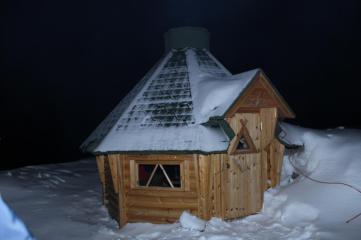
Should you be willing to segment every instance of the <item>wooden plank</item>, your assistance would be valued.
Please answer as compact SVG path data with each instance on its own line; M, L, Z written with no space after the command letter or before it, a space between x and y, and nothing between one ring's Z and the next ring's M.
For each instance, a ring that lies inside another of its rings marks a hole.
M222 185L221 180L222 174L222 170L221 162L222 154L216 154L212 155L212 162L214 165L213 177L214 181L214 216L222 218Z
M202 206L200 200L200 183L199 168L199 164L198 160L199 156L198 154L194 154L193 157L193 163L195 175L196 187L196 192L198 201L197 216L201 216L202 212Z
M134 189L130 189L128 193L129 196L151 196L168 197L166 196L173 197L192 198L198 198L198 192L192 192L194 191L189 192L172 190L162 190L164 191L158 190L159 191L153 190L149 191L151 190Z
M133 160L129 160L129 170L130 188L132 189L137 187L138 172L136 168L136 162Z
M112 178L113 185L115 193L119 193L119 187L118 172L117 163L118 159L117 158L117 154L110 154L108 155L110 170Z
M250 175L251 181L251 185L252 199L251 201L252 205L251 210L252 214L260 211L261 207L262 209L263 190L261 182L261 155L256 153L253 157L252 162L250 167L251 169Z
M183 184L181 185L184 185L184 190L186 191L190 191L191 189L191 173L190 164L191 160L185 160L184 163L184 168L182 172L181 173ZM194 172L192 176L193 178L194 176Z
M104 189L105 180L104 171L104 155L99 155L97 156L96 157L96 161L99 175L101 183L102 183Z
M274 182L271 184L274 186L278 185L280 181L281 174L283 161L285 147L276 139L274 139L274 140L272 143L274 151L274 156L273 154L274 160L274 166L273 173L274 177L273 178Z
M228 173L227 175L228 169L228 155L222 154L221 157L221 169L220 167L221 175L220 181L221 187L221 199L222 197L221 204L221 216L223 219L226 218L226 212L228 208L229 192L230 188L228 186Z
M185 210L181 209L170 209L172 208L167 209L157 208L159 209L153 208L144 208L132 207L128 207L128 208L127 212L129 216L145 216L154 217L179 218L182 213Z
M199 190L200 211L201 211L200 217L208 221L211 217L211 203L209 187L210 185L210 164L211 162L210 155L199 155L198 162L199 160L199 177L200 181Z
M198 201L198 199L196 198L189 198L171 197L167 197L147 196L142 196L138 195L136 196L127 196L127 204L131 205L132 204L138 202L149 202L157 204L168 204L172 205L181 204L186 204L184 205L190 204L191 206L196 205L197 205Z
M177 217L174 218L170 217L159 217L149 216L145 216L129 215L129 219L128 222L149 222L157 224L164 223L173 223L177 221L178 221L179 218Z
M109 161L108 156L105 156L104 161L104 172L105 180L104 197L105 201L104 202L111 217L119 221L119 207L118 194L115 193L114 189L112 176L110 168L110 164Z
M268 159L267 161L268 154L266 150L262 150L261 155L261 187L263 191L267 190L268 188ZM262 200L263 198L263 193L262 195Z
M132 201L128 203L128 207L141 208L149 208L147 209L157 208L164 209L162 208L190 210L191 209L197 209L198 205L198 203L196 202L182 202L182 201L170 203L168 202L160 202L148 201L144 201L137 199L131 198L133 199Z
M152 154L148 155L144 154L145 155L135 154L127 154L126 157L126 159L131 160L141 160L148 161L146 160L154 161L167 160L165 161L180 160L193 160L193 155L191 154L176 154L172 155L166 154Z
M124 155L117 155L117 161L116 161L118 172L118 176L119 190L118 194L119 208L119 227L120 227L124 226L127 222L127 206L126 201L127 201L125 192L124 175L124 164L123 164L125 160Z
M127 159L125 155L123 155L123 164L122 168L123 166L123 170L124 178L123 176L124 182L124 188L126 195L127 193L130 189L130 184L131 186L130 179L130 161L128 160Z

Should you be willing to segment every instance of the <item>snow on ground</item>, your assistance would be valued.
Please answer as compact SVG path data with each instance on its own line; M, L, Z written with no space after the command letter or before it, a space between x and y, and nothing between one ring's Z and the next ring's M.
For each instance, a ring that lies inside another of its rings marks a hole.
M319 180L333 182L345 182L361 189L361 131L340 128L332 130L320 131L307 129L284 124L287 133L285 137L290 143L304 144L304 151L286 156L284 160L284 167L281 186L266 192L264 207L261 213L242 219L227 222L214 218L207 222L204 231L190 230L195 222L200 226L202 222L196 221L189 215L183 218L182 223L168 224L158 224L142 223L128 224L119 231L116 222L110 219L102 203L101 190L94 158L65 164L30 166L14 170L0 172L0 192L3 198L23 221L37 239L53 240L94 239L108 240L129 239L190 239L205 240L268 239L361 239L361 217L348 223L344 222L361 211L361 194L350 188L340 185L320 184L303 177L292 178L293 168L289 161L294 162L295 166L305 174Z

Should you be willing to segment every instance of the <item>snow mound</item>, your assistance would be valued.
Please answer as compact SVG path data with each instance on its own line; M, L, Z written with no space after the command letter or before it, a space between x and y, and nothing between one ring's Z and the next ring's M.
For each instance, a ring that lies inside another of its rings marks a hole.
M187 229L200 231L204 231L204 230L206 226L206 222L203 220L193 215L186 211L184 211L180 217L179 221L182 227Z
M319 211L315 208L310 205L304 203L298 202L293 202L285 207L282 213L282 217L281 218L282 222L288 225L305 225L305 226L311 222L317 219L319 215Z
M320 238L327 239L361 239L361 217L355 219L348 223L345 222L361 212L361 194L356 190L343 184L350 185L357 189L361 189L361 130L340 128L324 130L314 130L282 123L282 127L286 133L284 137L289 143L305 146L302 150L294 152L288 152L283 162L282 181L282 187L278 189L283 195L287 195L287 200L286 205L283 211L283 220L291 224L301 224L305 216L307 221L313 221L316 227L321 228L327 227L327 233L323 232ZM302 211L298 211L297 208L308 206ZM299 202L306 205L298 206ZM290 211L288 215L287 210Z
M29 240L33 240L33 238L28 231L22 221L18 219L16 215L11 211L0 196L0 239L15 240L22 239Z

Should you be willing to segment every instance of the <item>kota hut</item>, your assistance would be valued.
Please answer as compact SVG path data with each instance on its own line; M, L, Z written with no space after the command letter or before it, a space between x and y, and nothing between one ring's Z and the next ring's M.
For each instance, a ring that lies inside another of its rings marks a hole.
M84 142L81 147L85 151L95 154L104 196L104 202L111 216L117 220L121 226L128 222L147 221L161 223L176 221L184 209L205 220L214 216L224 219L232 219L256 213L262 208L264 190L279 183L284 147L278 140L275 133L278 119L293 118L294 114L290 108L261 69L256 69L233 75L209 52L209 32L204 28L184 27L169 30L165 35L165 53L162 57Z

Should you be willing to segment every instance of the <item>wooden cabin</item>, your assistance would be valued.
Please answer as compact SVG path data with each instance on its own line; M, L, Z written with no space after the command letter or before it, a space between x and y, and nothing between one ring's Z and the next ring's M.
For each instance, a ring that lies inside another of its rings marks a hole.
M294 114L290 108L261 69L257 69L233 75L209 52L209 33L203 28L184 27L170 30L165 34L166 50L162 58L115 108L81 146L83 150L95 154L104 196L104 202L111 216L122 226L128 222L144 222L167 223L176 221L184 210L206 220L215 217L226 219L233 219L257 213L262 209L264 190L275 186L279 183L284 151L284 147L278 140L276 134L277 123L280 119L293 118Z

